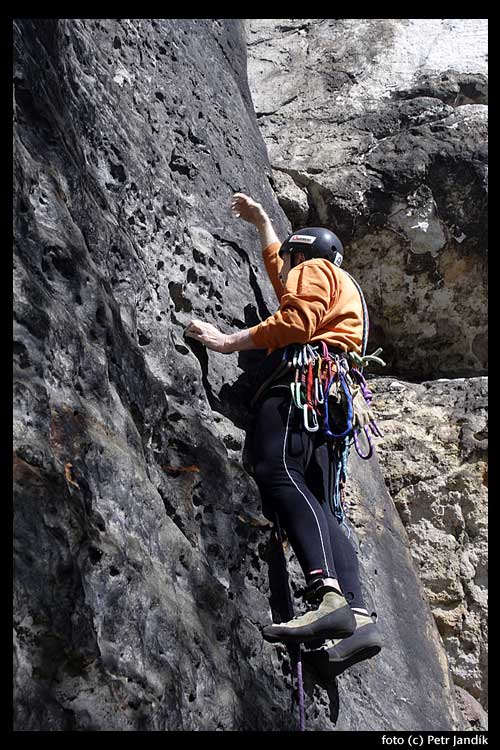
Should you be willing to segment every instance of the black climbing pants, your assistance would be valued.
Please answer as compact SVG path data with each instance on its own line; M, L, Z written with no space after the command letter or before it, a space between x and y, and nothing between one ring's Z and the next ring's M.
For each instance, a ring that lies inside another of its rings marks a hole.
M320 430L312 434L304 429L302 412L292 404L290 387L283 386L270 389L258 405L255 418L253 440L254 475L261 494L264 513L270 518L277 512L280 523L285 530L307 581L316 577L312 571L321 571L321 575L338 579L341 589L352 607L365 608L359 581L359 569L356 550L331 510L328 500L332 466L329 460L327 446Z

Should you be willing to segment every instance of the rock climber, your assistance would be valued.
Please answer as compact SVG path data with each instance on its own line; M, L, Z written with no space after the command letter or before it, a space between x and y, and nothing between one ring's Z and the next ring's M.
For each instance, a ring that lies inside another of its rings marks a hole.
M263 635L269 642L301 643L315 645L320 641L331 662L355 662L378 653L381 643L375 614L369 614L361 590L356 550L330 508L323 479L331 468L323 432L305 429L304 410L298 408L292 396L289 372L260 392L255 409L253 452L255 478L265 504L273 509L286 533L305 576L304 600L310 607L309 611L284 623L274 623L263 628ZM235 216L255 226L260 237L264 263L280 304L278 311L256 326L226 334L210 323L193 319L184 333L214 351L224 353L263 348L268 350L267 360L280 358L285 348L294 345L326 346L329 354L343 356L349 351L360 352L363 338L363 308L359 293L352 278L340 268L343 252L339 238L327 229L315 227L300 229L281 242L276 235L270 219L262 205L243 193L234 193L231 207Z

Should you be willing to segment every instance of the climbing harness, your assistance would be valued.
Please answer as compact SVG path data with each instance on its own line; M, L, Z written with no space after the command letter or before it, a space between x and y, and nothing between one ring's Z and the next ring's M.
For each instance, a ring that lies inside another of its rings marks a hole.
M363 314L363 330L361 354L329 348L324 341L300 345L290 345L284 349L281 363L278 369L278 378L290 372L294 375L290 387L293 404L302 414L304 428L311 433L321 430L327 441L330 459L334 468L334 478L330 502L331 508L339 523L345 523L344 501L349 453L352 444L361 459L370 459L375 451L373 437L383 437L371 407L373 395L363 374L363 369L373 362L385 367L385 363L379 356L383 350L379 348L370 355L366 355L369 327L368 311L362 290L354 278L347 274L356 286L361 299Z

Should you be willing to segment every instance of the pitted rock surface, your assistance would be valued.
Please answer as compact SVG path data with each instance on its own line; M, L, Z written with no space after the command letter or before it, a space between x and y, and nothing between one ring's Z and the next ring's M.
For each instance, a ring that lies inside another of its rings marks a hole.
M249 81L258 119L274 171L276 192L294 227L322 224L337 232L346 246L345 264L360 283L370 303L372 321L371 344L382 347L393 371L412 378L485 374L487 366L487 20L476 19L251 19L246 23L249 53Z
M384 377L370 381L374 391L384 439L379 442L378 453L388 489L395 502L409 537L411 551L445 646L455 683L487 707L488 683L488 523L488 479L487 456L488 442L487 379L481 378L431 381L415 384Z
M247 450L251 426L244 399L247 370L263 353L223 356L183 339L184 326L195 316L232 330L256 323L277 307L253 230L230 217L231 192L241 188L263 202L281 236L290 228L268 184L271 171L246 84L244 35L240 22L221 20L16 20L14 25L14 206L15 212L14 565L14 725L17 730L169 731L174 730L288 730L296 726L296 706L291 699L293 677L287 650L264 642L259 631L282 607L276 589L276 546L270 524L262 514ZM352 495L358 499L355 535L367 593L375 600L388 642L380 657L325 684L309 667L305 672L308 729L456 729L465 726L456 704L444 648L413 564L403 527L375 461L358 469ZM293 588L302 583L294 556L288 550Z

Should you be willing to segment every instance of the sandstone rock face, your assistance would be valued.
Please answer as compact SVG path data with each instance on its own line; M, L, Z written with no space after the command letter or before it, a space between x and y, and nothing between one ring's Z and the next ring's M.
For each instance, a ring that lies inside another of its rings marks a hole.
M455 683L486 706L488 689L487 596L488 549L487 544L487 454L488 438L486 378L439 380L414 384L383 377L371 381L377 401L384 437L378 452L388 489L395 502L409 536L411 551L445 646Z
M274 170L277 195L295 227L318 223L335 229L346 245L348 270L359 279L370 302L373 345L382 345L393 371L417 377L485 374L487 363L486 329L487 177L487 23L478 19L265 19L248 21L249 81L259 123Z
M230 193L242 188L264 202L282 236L290 227L268 184L271 173L246 84L244 37L238 21L93 20L16 20L14 37L15 381L14 395L15 575L14 600L15 728L21 730L275 730L296 728L296 706L291 703L292 673L286 650L263 642L259 630L282 605L276 590L276 546L269 522L263 517L246 445L250 422L244 399L246 369L264 353L226 356L212 353L182 338L184 327L193 316L216 322L226 330L246 327L267 316L276 306L254 233L229 215ZM443 645L410 556L406 534L375 461L358 469L351 496L357 500L354 528L367 593L376 607L388 643L377 659L325 684L310 666L305 669L307 725L311 729L456 729L465 726L457 708ZM288 549L292 587L302 583L294 557Z
M467 691L457 686L456 691L457 704L458 704L462 713L472 728L485 731L488 729L488 715L479 702L472 697Z

